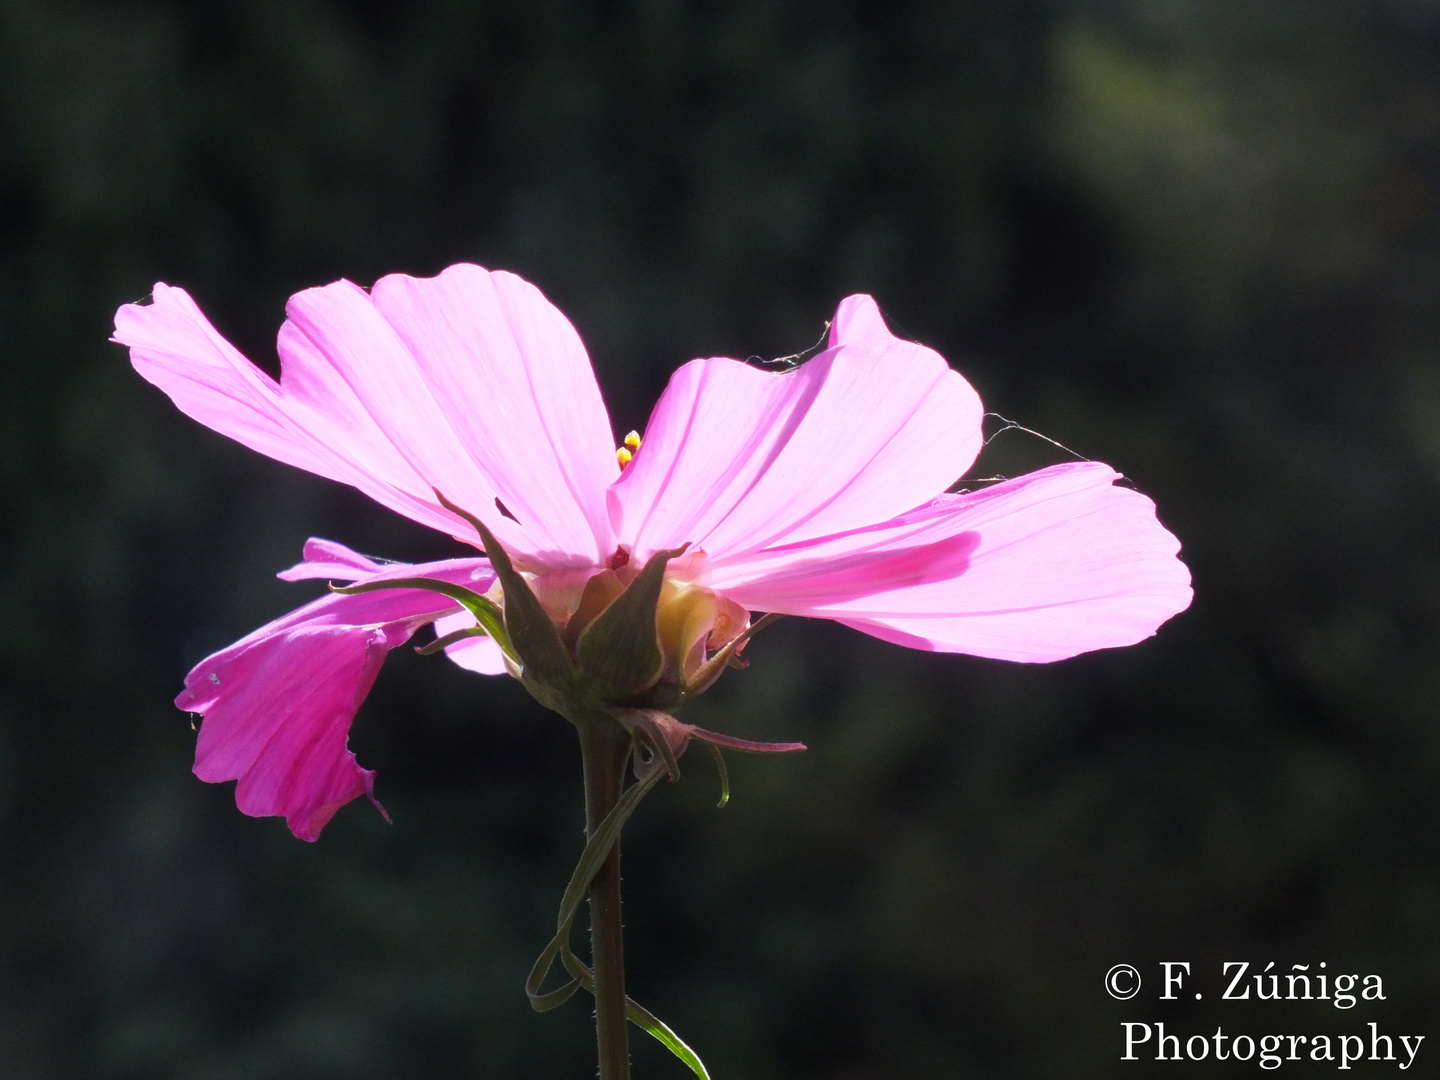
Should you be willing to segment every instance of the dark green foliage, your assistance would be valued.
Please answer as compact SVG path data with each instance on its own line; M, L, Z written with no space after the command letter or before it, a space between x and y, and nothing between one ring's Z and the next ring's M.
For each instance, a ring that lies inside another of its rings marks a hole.
M1440 18L1421 0L1138 0L635 3L0 0L0 909L0 1077L104 1080L587 1076L594 1065L588 1014L579 1005L533 1016L522 989L583 839L574 733L515 686L398 649L362 711L352 739L396 825L356 803L313 846L234 810L231 790L189 776L193 733L170 703L188 666L323 588L275 581L312 533L390 558L445 558L457 547L339 487L262 459L187 421L107 343L112 312L161 280L185 286L241 349L271 371L284 298L304 286L472 260L531 278L574 320L593 355L618 434L639 427L673 366L695 355L782 356L808 347L847 291L873 292L898 332L936 346L972 379L990 407L1127 473L1181 538L1198 586L1195 607L1143 646L1038 668L913 653L825 624L779 623L683 718L739 737L806 741L805 755L732 758L733 801L720 813L704 761L647 800L626 833L630 983L725 1079L1117 1076L1120 1020L1148 1017L1102 994L1112 963L1276 961L1384 974L1389 1001L1364 1015L1280 1005L1243 1013L1206 1002L1176 1006L1185 1030L1352 1031L1368 1020L1422 1034L1440 1010L1440 229ZM1013 474L1058 458L1054 448L1011 431L986 450L978 474ZM638 1075L680 1077L684 1069L637 1038Z

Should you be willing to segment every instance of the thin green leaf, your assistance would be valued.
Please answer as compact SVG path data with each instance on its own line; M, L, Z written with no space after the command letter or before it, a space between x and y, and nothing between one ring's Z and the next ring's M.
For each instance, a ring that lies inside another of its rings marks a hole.
M699 1080L709 1080L709 1074L699 1056L667 1025L627 995L626 1000L626 1015L628 1020L660 1042L678 1059L691 1069ZM593 995L593 974L590 968L586 965L568 947L561 953L565 967L574 977L573 981Z
M721 787L721 796L716 808L723 809L728 803L730 796L730 790L728 776L728 769L721 750L713 743L707 741L703 743L711 754L716 765Z
M391 589L416 589L436 592L451 598L464 607L475 617L482 628L500 644L501 648L515 658L503 621L503 615L496 604L479 593L460 585L436 579L416 577L367 582L349 586L331 586L332 591L348 595Z
M532 967L525 985L526 993L532 1007L537 1012L549 1011L565 1003L582 984L580 978L574 978L557 989L549 992L541 992L540 988L558 956L569 951L568 941L571 923L566 922L546 946Z
M627 996L626 1003L626 1014L628 1019L668 1048L674 1056L687 1065L699 1080L710 1080L708 1072L698 1055L667 1025Z
M654 766L628 788L589 838L564 894L557 919L557 931L538 958L526 983L526 992L535 1011L546 1011L562 1003L574 992L575 987L569 984L555 991L543 993L539 989L557 957L568 951L571 926L595 876L616 842L623 826L642 800L666 772L656 758Z
M656 766L629 787L606 816L587 843L563 897L557 927L572 919L583 901L595 876L616 842L623 827L639 804L665 773L657 762Z

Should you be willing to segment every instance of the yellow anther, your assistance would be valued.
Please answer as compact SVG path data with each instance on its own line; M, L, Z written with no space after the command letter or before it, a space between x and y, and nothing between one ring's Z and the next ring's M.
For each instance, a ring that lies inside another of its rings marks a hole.
M616 453L617 459L622 470L630 463L641 444L641 438L638 432L632 430L625 436L622 446L617 449Z

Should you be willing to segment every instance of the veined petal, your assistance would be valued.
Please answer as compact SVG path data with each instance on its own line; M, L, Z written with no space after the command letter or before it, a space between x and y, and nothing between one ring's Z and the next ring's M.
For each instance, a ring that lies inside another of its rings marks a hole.
M424 590L396 589L352 595L328 594L267 625L197 665L186 678L186 687L176 700L178 708L205 715L197 742L195 774L210 783L237 779L236 806L251 816L282 815L297 837L313 841L338 808L361 794L373 794L373 771L361 768L346 745L351 722L377 675L386 653L409 638L418 628L457 608L450 598ZM494 580L488 563L478 558L392 567L366 581L415 575L443 579L482 591Z
M185 291L157 282L149 304L127 304L116 310L114 342L130 346L132 364L140 375L169 395L181 411L207 426L273 458L332 479L343 479L340 473L301 430L297 430L283 406L280 387L218 334Z
M1131 489L1113 486L1120 475L1101 463L1083 462L1051 467L977 492L945 496L882 525L759 553L742 563L712 568L713 587L749 609L830 618L891 641L913 647L1020 661L1052 661L1095 649L1132 644L1147 637L1191 602L1190 574L1177 557L1179 541L1158 523L1152 501Z
M483 519L513 554L536 567L597 565L615 549L604 494L618 470L606 414L583 347L569 322L532 286L515 276L461 264L429 280L395 275L378 283L373 295L345 280L292 296L278 341L283 376L278 385L223 340L183 291L157 284L151 305L126 305L117 312L115 340L130 346L135 369L166 392L187 415L272 457L352 485L411 519L474 542L473 528L439 505L434 489ZM515 520L501 513L498 498Z
M285 362L280 384L252 364L218 334L184 290L156 284L150 305L128 304L117 310L114 341L130 346L132 364L140 374L169 395L181 411L214 430L278 460L351 485L390 508L425 525L451 533L462 531L458 520L437 503L429 483L416 472L376 424L347 385L326 365Z
M483 468L494 490L519 522L526 539L511 552L534 555L548 548L557 555L583 555L591 562L603 562L615 549L604 494L619 472L611 425L586 352L573 326L533 285L514 275L461 263L428 280L395 274L378 280L370 296L375 306L407 346L444 420ZM505 542L491 519L500 520L492 499L471 509Z
M869 296L852 296L839 305L827 350L797 369L781 373L763 371L729 359L696 360L677 370L651 417L639 452L611 491L611 514L621 541L633 544L632 558L689 542L704 547L716 566L763 548L809 540L889 519L938 495L964 473L981 447L982 406L972 387L933 350L892 337Z

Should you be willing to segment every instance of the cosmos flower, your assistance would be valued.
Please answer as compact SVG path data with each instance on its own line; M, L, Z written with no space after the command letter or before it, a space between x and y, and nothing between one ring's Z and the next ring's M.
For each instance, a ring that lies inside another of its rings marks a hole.
M282 378L275 382L222 339L184 290L157 284L151 303L119 308L114 340L130 347L133 366L195 420L273 458L353 486L395 511L479 548L482 528L513 565L512 593L528 584L571 656L582 662L586 631L650 565L660 588L655 620L664 667L641 690L673 703L698 690L747 632L752 611L828 618L901 646L1039 663L1143 640L1191 601L1177 540L1156 521L1154 504L1096 461L1062 464L977 490L952 492L981 449L982 406L972 387L933 350L892 336L871 297L851 296L838 305L825 350L793 370L768 371L726 358L696 359L675 372L642 433L618 448L582 342L566 318L524 279L462 263L428 279L389 275L367 291L345 280L293 296L278 336ZM387 653L430 623L453 661L478 673L527 675L514 647L476 629L476 616L454 596L477 594L506 607L494 560L479 556L418 565L379 564L334 542L312 539L284 580L323 579L370 587L419 578L461 587L453 596L407 586L320 597L199 663L176 704L203 716L194 771L203 781L237 780L237 806L248 815L283 815L295 835L312 841L339 807L374 787L347 747L349 728Z

